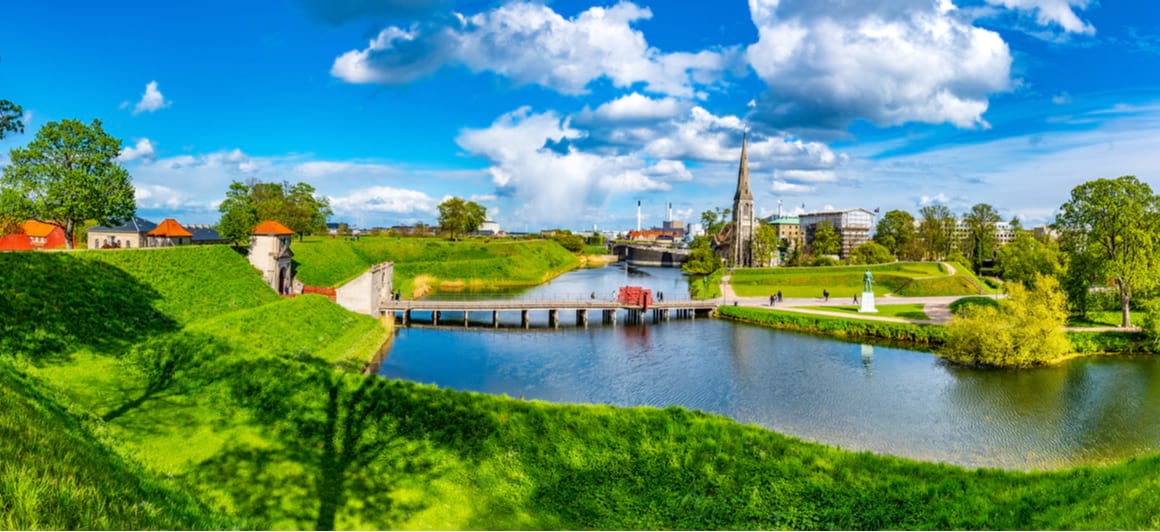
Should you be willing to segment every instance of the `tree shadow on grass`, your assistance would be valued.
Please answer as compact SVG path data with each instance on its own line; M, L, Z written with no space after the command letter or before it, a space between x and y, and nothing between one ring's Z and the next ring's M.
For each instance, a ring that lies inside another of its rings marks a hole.
M208 334L188 331L180 331L175 333L154 337L132 347L120 362L125 373L119 389L121 398L119 404L102 415L103 421L110 422L150 402L164 403L170 406L193 406L196 401L191 401L185 396L216 379L213 370L217 361L230 352L231 348L227 342Z
M60 361L77 348L85 347L99 354L115 354L140 339L176 329L176 322L156 309L153 304L162 296L121 269L102 262L81 259L67 253L0 253L0 333L0 351L24 357L39 365Z
M246 408L269 441L268 445L238 442L200 465L185 479L198 490L214 492L238 512L268 527L329 530L337 525L388 528L424 508L428 501L420 497L397 499L392 493L401 486L423 485L441 474L440 456L432 442L402 420L389 383L375 375L369 377L333 371L324 361L313 359L295 361L271 358L235 363L225 377L236 401Z

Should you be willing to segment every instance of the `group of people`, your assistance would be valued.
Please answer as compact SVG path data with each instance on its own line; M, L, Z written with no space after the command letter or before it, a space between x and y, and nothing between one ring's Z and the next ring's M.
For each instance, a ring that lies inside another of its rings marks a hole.
M774 306L778 302L782 301L782 293L780 289L774 294L770 294L770 306Z

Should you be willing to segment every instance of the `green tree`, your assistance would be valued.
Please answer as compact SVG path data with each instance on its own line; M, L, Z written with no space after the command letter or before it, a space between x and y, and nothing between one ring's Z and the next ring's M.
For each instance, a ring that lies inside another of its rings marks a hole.
M1008 298L999 301L997 306L972 305L964 308L962 316L955 316L947 326L947 338L943 353L951 360L962 363L1007 367L1025 367L1045 363L1071 352L1071 346L1064 329L1067 312L1067 302L1056 278L1037 275L1029 288L1017 283L1007 284Z
M993 258L997 243L995 232L995 224L1001 220L997 211L989 204L981 203L973 206L970 211L964 215L963 220L967 227L967 234L962 249L971 261L971 265L976 273L980 273L983 261Z
M767 224L759 223L755 232L752 243L752 251L755 265L761 266L765 266L770 264L779 251L779 241L776 228Z
M951 249L951 242L950 237L952 233L954 222L954 216L945 205L926 205L919 210L920 222L918 233L924 245L926 257L936 260L942 259L948 255Z
M704 226L704 230L707 235L716 235L723 231L726 224L730 222L732 211L730 208L719 208L703 211L701 215L701 220Z
M831 255L838 254L841 249L841 238L829 220L823 220L817 224L815 229L812 243L811 243L813 255Z
M265 182L251 180L245 183L235 181L231 183L226 199L218 208L222 215L218 225L219 234L236 245L243 245L248 242L250 232L255 225L263 220L276 220L297 233L302 238L306 233L318 231L325 227L326 219L333 214L329 206L329 199L317 195L313 186L303 182L292 185L288 182Z
M1125 176L1115 179L1100 179L1083 183L1072 190L1070 200L1062 205L1054 225L1060 233L1061 248L1070 256L1069 265L1076 263L1092 267L1093 278L1110 278L1114 280L1119 292L1123 327L1130 326L1130 303L1133 290L1144 290L1155 284L1160 265L1157 249L1160 239L1160 202L1148 184L1139 181L1133 176Z
M895 258L886 247L874 241L870 241L859 246L852 251L849 260L849 264L860 265L867 265L880 264L894 262Z
M1005 280L1022 282L1029 285L1034 279L1036 275L1057 276L1061 269L1058 245L1052 241L1043 242L1035 238L1027 231L1018 231L1014 241L998 249L998 275Z
M248 244L252 229L260 222L256 203L250 192L250 186L234 180L226 194L226 198L219 206L219 210L222 214L216 227L221 237L237 246L242 246Z
M0 140L8 133L23 133L23 124L22 119L23 115L23 111L22 107L7 100L0 100Z
M682 271L693 274L709 275L721 267L721 259L716 255L712 249L709 236L702 235L695 237L690 245L691 251L688 259L682 267Z
M902 258L913 247L913 243L918 239L918 233L915 227L914 218L910 213L902 210L892 210L885 213L882 219L878 222L875 234L874 241L883 246L892 254Z
M99 119L87 125L77 120L68 119L60 122L49 122L38 131L34 140L25 148L15 148L10 153L11 164L4 168L0 183L0 218L35 219L60 227L65 232L68 249L73 247L74 231L90 218L106 225L117 225L136 214L135 192L129 173L115 161L121 149L121 141L104 132Z
M458 197L452 197L438 205L439 215L438 221L442 230L448 232L453 240L457 235L476 231L486 218L486 208L474 202L464 200Z

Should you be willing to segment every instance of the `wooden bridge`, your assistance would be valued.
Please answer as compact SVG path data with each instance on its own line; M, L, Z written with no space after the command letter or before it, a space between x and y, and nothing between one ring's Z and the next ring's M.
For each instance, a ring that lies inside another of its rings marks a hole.
M465 301L413 300L391 300L382 302L380 308L382 313L401 314L403 326L412 323L412 311L431 312L431 325L441 325L441 314L449 312L462 313L462 324L467 327L469 313L491 313L491 323L493 327L499 327L499 312L521 312L521 327L529 328L531 311L548 311L548 327L559 328L559 311L575 311L577 326L588 326L588 311L597 310L601 312L602 323L616 325L617 310L627 310L626 323L642 323L644 314L652 312L652 322L667 321L672 318L696 319L698 313L707 317L717 306L716 302L699 300L661 301L651 303L646 306L630 304L618 301L589 299L585 300L509 300Z

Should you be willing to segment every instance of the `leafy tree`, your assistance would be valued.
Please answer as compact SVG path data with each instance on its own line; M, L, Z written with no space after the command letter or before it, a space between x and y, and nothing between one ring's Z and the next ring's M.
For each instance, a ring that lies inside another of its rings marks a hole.
M804 243L799 239L789 248L789 254L786 261L786 266L801 266L807 263L807 257L804 256L803 251Z
M226 198L219 206L219 211L222 215L216 227L221 237L238 246L244 245L249 242L250 234L259 221L257 205L250 193L250 186L234 180L227 191Z
M459 235L477 230L486 218L486 208L475 202L466 201L458 197L452 197L438 205L439 215L438 221L443 231L449 232L452 239Z
M332 215L328 198L316 196L314 187L302 181L293 185L285 181L281 183L251 180L246 183L235 181L231 183L226 199L218 208L222 215L218 225L219 234L236 245L243 245L248 242L251 229L262 220L276 220L299 234L300 239L307 233L321 230L325 225L327 217Z
M1034 279L1036 275L1057 276L1061 270L1058 244L1052 241L1043 242L1035 238L1027 231L1018 231L1014 241L998 249L998 274L1002 279L1030 284Z
M1156 352L1160 351L1160 299L1148 299L1142 306L1145 313L1141 321L1141 329L1146 345L1151 351Z
M691 250L688 260L682 267L682 271L687 273L707 275L712 273L721 267L721 259L713 252L710 241L708 236L703 235L695 237L690 246Z
M1083 183L1072 190L1071 199L1062 205L1054 225L1060 233L1061 248L1070 256L1069 264L1077 263L1092 267L1093 278L1113 278L1119 292L1123 327L1130 326L1130 300L1134 289L1146 289L1155 284L1160 265L1157 249L1160 239L1160 201L1148 185L1131 176L1124 176L1116 179L1100 179Z
M878 222L875 234L874 241L883 246L892 254L902 258L908 250L918 238L918 233L914 224L914 217L908 212L901 210L892 210L885 213L882 220Z
M1007 284L1008 298L999 301L997 307L974 305L963 308L963 316L955 316L947 326L947 338L944 350L948 359L962 363L1007 367L1026 367L1051 361L1071 351L1071 346L1064 330L1064 324L1067 316L1066 299L1055 278L1037 274L1029 289L1018 283Z
M730 208L721 208L719 207L714 210L707 210L702 212L701 218L706 234L711 235L715 235L721 232L725 226L731 219L732 212Z
M4 168L0 183L0 217L20 219L31 218L58 226L65 232L67 248L73 248L74 231L90 218L106 225L117 225L136 214L135 192L129 174L116 160L121 148L121 141L104 132L99 119L87 126L78 120L68 119L60 122L49 122L38 131L34 140L25 148L15 148L10 153L11 164Z
M584 238L578 235L574 235L569 232L562 234L557 234L551 238L558 243L567 250L575 253L580 251L585 247Z
M849 260L849 264L864 265L880 264L894 262L895 258L886 247L874 241L870 241L859 246L852 251Z
M0 100L0 140L8 133L23 133L23 124L22 119L23 115L23 111L22 107L7 100Z
M997 246L997 240L995 234L995 224L1001 220L997 211L989 204L981 203L973 206L971 211L964 215L963 220L967 227L967 234L963 246L964 253L970 258L972 266L976 273L980 273L984 260L992 258Z
M920 222L918 233L924 244L926 257L937 260L947 256L951 249L951 236L955 220L953 215L945 205L930 205L920 208Z
M779 251L778 248L780 243L777 234L776 228L771 225L758 223L752 242L752 251L755 265L765 266L770 264Z
M814 255L831 255L838 254L841 249L841 238L829 220L823 220L816 225L813 240L811 244Z

